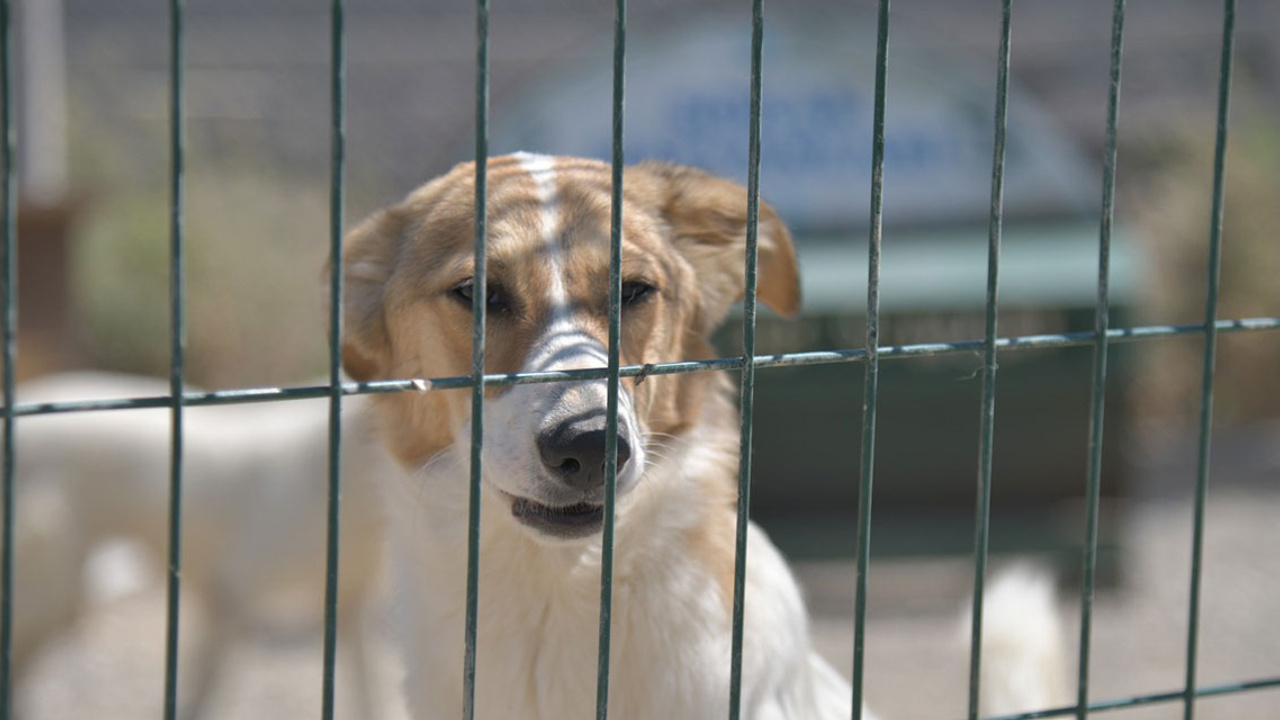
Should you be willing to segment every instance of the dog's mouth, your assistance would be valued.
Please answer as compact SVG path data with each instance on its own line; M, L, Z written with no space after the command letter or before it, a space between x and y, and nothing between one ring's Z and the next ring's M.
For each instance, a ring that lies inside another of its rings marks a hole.
M520 497L513 497L511 513L516 519L525 525L552 536L569 539L584 537L598 532L603 527L604 509L602 504L582 502L565 506L550 506Z

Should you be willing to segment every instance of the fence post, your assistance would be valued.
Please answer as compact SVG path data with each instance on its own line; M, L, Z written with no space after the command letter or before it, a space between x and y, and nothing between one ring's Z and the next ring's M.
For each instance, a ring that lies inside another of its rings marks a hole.
M610 666L614 540L616 513L617 453L619 396L622 230L624 139L626 8L626 0L616 0L613 70L611 176L609 298L605 459L605 495L602 537L597 684L597 720L607 720Z
M14 398L15 363L17 354L16 332L17 322L17 267L16 246L17 226L15 132L12 114L13 82L14 77L12 55L11 6L9 0L0 0L0 56L3 96L0 100L0 129L3 133L3 177L0 181L0 200L3 204L3 224L0 228L0 272L3 276L0 317L0 340L3 344L3 391L4 395L3 428L3 516L2 520L3 546L0 562L0 582L3 586L0 596L0 720L8 720L12 702L11 682L13 631L13 547L15 514L14 471Z
M345 33L343 0L331 0L331 156L330 229L329 404L328 469L328 491L322 687L322 719L332 720L335 712L335 679L341 503L341 418L342 408L341 347L343 327L343 230L345 135Z
M864 696L865 630L867 597L867 575L869 563L877 396L880 352L879 343L879 282L883 216L883 181L885 137L885 117L890 0L879 0L872 146L871 219L868 249L868 281L860 483L857 530L854 647L852 689L852 720L861 720Z
M464 676L463 717L468 720L474 717L479 554L483 433L483 404L485 385L485 335L487 290L486 243L486 220L489 101L489 0L477 0L476 110L475 125L475 178L474 281L472 302L473 318L471 388L471 434L467 577L466 582L466 610L464 634Z
M182 554L182 510L184 389L185 309L185 272L184 261L185 141L183 121L184 95L184 0L170 0L170 7L170 244L170 305L171 317L170 382L171 425L169 535L164 713L167 720L177 718L177 690Z
M997 363L997 308L1003 214L1005 154L1011 31L1011 0L1003 0L1000 42L997 63L997 83L993 153L992 186L990 200L987 289L986 294L984 355L974 551L975 559L971 630L968 718L975 720L979 714L983 611L989 537Z
M735 539L735 562L731 649L730 720L737 720L741 712L741 692L744 637L745 581L747 566L747 538L749 523L755 371L758 257L758 229L760 192L763 17L762 0L753 0L752 22L747 208L745 253L742 363L740 387L740 437Z
M1204 332L1205 336L1202 376L1202 391L1199 426L1196 490L1193 524L1193 538L1184 703L1184 720L1191 720L1194 716L1197 668L1205 511L1208 487L1215 359L1217 335L1216 315L1219 291L1226 148L1227 144L1231 79L1234 44L1235 0L1225 0L1221 54L1214 166L1212 208L1210 222L1209 253Z

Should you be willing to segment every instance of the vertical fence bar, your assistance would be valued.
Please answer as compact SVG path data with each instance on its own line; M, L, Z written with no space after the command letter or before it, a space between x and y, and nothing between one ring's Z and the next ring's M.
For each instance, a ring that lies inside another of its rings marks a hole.
M602 538L597 690L597 720L607 719L610 669L612 598L616 497L620 345L622 224L624 142L626 1L616 0L613 69L611 185L608 357L604 522Z
M464 634L463 718L471 720L474 716L478 598L478 579L483 433L483 417L487 283L486 247L489 73L489 0L477 0L476 106L475 111L475 198L473 308L470 479L465 623Z
M9 0L0 0L0 60L4 95L0 99L0 127L3 133L3 176L0 180L0 200L3 204L3 224L0 228L0 272L3 276L3 294L0 298L0 340L3 344L3 508L2 528L3 546L0 562L0 697L0 720L8 720L12 702L11 684L13 631L13 548L15 509L14 476L14 386L16 353L17 299L17 225L15 131L12 113L13 77L11 22L11 6Z
M890 0L879 0L872 154L866 334L866 354L864 384L861 465L856 550L855 625L852 690L852 719L858 720L862 718L867 592L867 576L870 553L871 518L879 360L879 282L883 216L883 182L885 139L885 118Z
M1194 516L1184 706L1184 720L1194 718L1205 514L1208 488L1215 360L1217 339L1216 321L1220 281L1220 268L1225 176L1225 161L1228 131L1230 92L1234 46L1235 0L1225 0L1221 51L1216 141L1214 159L1213 192L1209 242L1208 275L1205 314L1205 331L1195 507Z
M170 250L171 352L170 365L171 425L170 509L164 713L167 720L177 717L177 688L182 549L183 398L184 388L185 306L184 231L184 201L185 141L183 125L184 90L183 75L184 49L184 0L170 0L170 146L171 162Z
M341 504L341 424L342 402L341 354L343 290L342 234L343 230L345 135L345 111L344 9L343 0L331 0L331 177L330 200L330 310L329 327L330 355L328 465L328 493L322 693L322 720L332 720L335 712L335 674L337 631L337 605Z
M1097 291L1095 310L1095 344L1091 404L1088 475L1086 493L1086 526L1081 596L1081 619L1077 706L1076 715L1082 720L1088 716L1089 682L1093 604L1095 594L1101 464L1108 354L1110 249L1114 210L1117 141L1125 4L1125 0L1115 0L1111 41L1108 113L1104 155Z
M733 609L732 620L730 720L738 720L741 710L741 693L744 634L745 586L750 499L754 397L757 299L759 198L760 194L762 66L763 28L763 0L753 0L752 27L749 131L749 153L743 323L743 362L740 386L740 409L741 415Z
M998 56L992 179L990 204L987 284L979 462L974 549L975 558L970 663L968 718L978 719L980 694L983 608L989 537L997 362L997 309L1003 212L1005 156L1011 29L1011 0L1003 0L1000 43Z

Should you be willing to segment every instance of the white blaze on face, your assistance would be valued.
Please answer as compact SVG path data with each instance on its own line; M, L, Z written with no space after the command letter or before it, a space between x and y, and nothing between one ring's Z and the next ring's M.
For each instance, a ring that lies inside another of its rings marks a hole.
M530 372L598 366L607 363L607 350L596 340L577 326L571 316L564 269L563 251L560 234L561 222L561 207L557 190L556 158L550 156L527 153L517 153L521 167L534 181L538 200L541 206L539 235L541 239L541 251L547 262L547 323L526 359L524 371Z
M559 505L580 500L568 497L562 483L544 468L537 450L537 438L564 422L605 411L607 400L606 380L563 383L546 383L515 386L486 406L484 464L486 478L506 494ZM547 280L542 285L545 296L531 303L545 307L545 323L530 346L521 368L522 373L600 367L608 363L607 347L575 318L567 289L562 231L565 224L557 186L564 180L554 157L518 152L520 166L533 182L541 211L537 214L539 227L530 229L538 240L536 252ZM629 395L624 389L619 396L619 431L629 439L633 457L619 477L619 490L633 486L644 466L644 455Z
M556 186L555 157L521 152L516 154L519 159L521 167L534 181L538 200L541 206L540 217L540 233L550 274L549 301L554 316L566 313L568 301L564 280L562 252L558 239L560 224L560 205Z

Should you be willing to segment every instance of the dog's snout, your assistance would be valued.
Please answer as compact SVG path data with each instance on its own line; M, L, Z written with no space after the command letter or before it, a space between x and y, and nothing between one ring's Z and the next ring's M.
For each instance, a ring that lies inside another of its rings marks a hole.
M561 480L575 489L590 490L603 485L605 478L606 446L606 428L603 414L583 420L564 422L538 437L538 445L542 462ZM631 455L631 447L620 427L617 439L617 471L621 473Z

